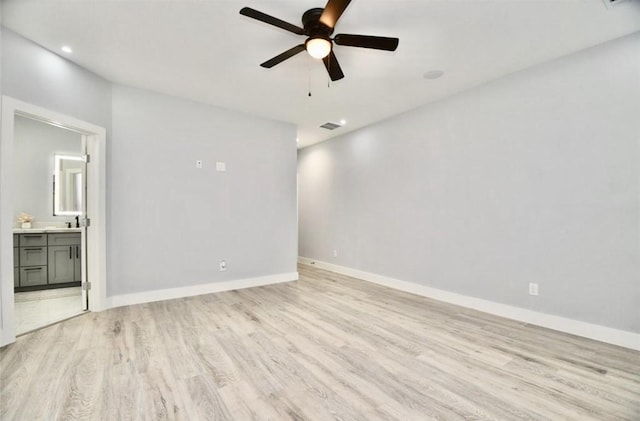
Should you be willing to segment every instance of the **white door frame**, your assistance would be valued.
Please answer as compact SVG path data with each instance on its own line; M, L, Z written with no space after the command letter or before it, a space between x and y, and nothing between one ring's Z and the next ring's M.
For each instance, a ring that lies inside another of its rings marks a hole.
M86 136L87 142L87 152L91 157L91 161L87 168L87 187L91 193L87 198L87 214L91 219L91 225L86 230L88 237L86 250L87 274L92 286L89 292L89 311L100 311L106 308L106 177L105 161L106 153L106 129L78 119L6 96L2 96L2 121L0 144L0 297L2 305L0 324L0 347L15 341L15 319L13 269L13 242L14 187L15 183L14 164L14 134L15 116L20 115L76 131Z

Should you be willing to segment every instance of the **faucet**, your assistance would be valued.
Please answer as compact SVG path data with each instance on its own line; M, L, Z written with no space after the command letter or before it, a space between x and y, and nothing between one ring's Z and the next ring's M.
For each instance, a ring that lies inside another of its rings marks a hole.
M80 228L79 217L80 216L75 216L76 224L76 228Z

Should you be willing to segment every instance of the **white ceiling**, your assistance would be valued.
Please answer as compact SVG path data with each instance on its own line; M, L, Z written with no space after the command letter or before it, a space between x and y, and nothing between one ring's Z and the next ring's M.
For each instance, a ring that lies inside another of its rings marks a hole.
M2 0L2 25L112 81L296 124L301 147L347 132L525 68L640 30L640 0L627 0L613 7L606 7L603 0L353 0L338 23L335 32L400 37L396 53L337 46L335 51L346 77L330 85L323 64L302 53L269 70L259 67L260 63L301 42L304 38L240 15L240 7L248 6L300 26L301 15L306 9L325 6L323 0ZM336 122L347 119L345 127L330 131L317 127L327 121ZM426 80L423 73L433 69L444 70L444 76L435 80ZM70 56L59 50L65 43L74 49ZM312 96L307 96L310 84Z

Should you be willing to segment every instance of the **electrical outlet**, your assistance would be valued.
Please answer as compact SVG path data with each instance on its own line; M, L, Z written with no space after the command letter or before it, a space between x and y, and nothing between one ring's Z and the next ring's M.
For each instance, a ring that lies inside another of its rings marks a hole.
M337 258L338 254L338 251L337 250L333 250L332 254L333 258Z
M196 160L196 168L201 169L203 166L203 161L201 160Z
M227 269L227 265L225 260L221 260L219 264L219 271L226 271Z
M529 283L529 295L536 296L538 296L539 291L537 283Z

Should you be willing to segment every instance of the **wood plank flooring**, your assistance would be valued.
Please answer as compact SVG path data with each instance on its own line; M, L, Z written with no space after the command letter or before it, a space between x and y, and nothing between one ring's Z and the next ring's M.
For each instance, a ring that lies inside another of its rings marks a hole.
M434 301L307 266L300 266L301 280L296 282L120 308L84 315L26 335L0 350L0 420L435 420L640 420L640 353Z

